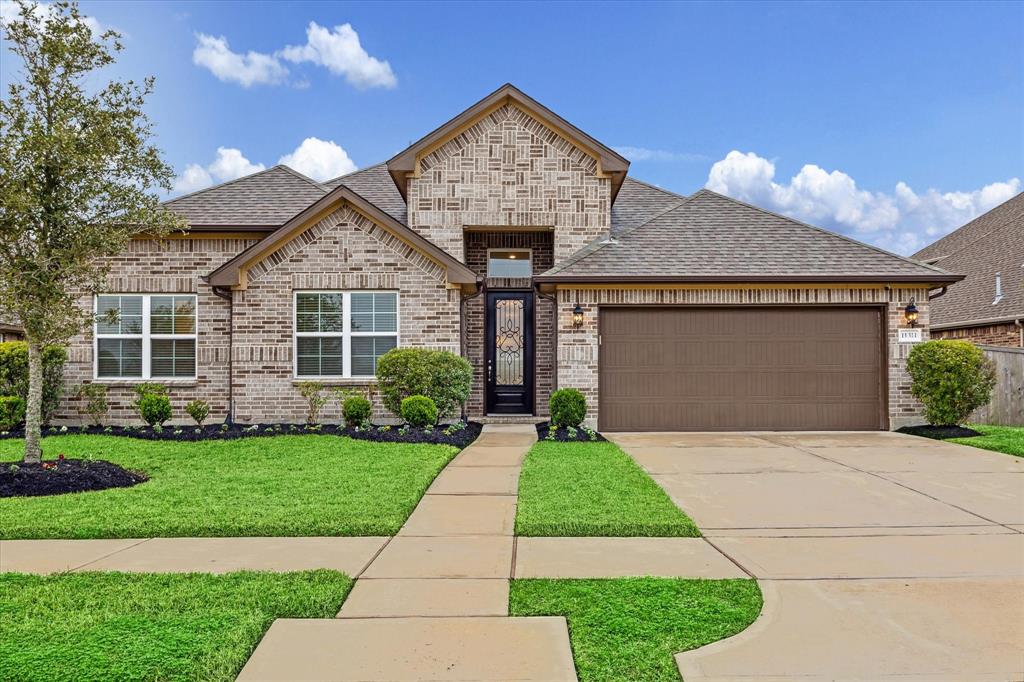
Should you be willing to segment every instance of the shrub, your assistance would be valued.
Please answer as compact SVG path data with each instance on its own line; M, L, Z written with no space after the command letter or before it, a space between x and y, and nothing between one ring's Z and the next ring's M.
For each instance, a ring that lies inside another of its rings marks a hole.
M317 424L321 410L328 401L328 397L323 394L324 385L322 383L313 381L305 381L298 384L298 389L303 398L307 399L307 424Z
M372 412L372 404L367 398L357 395L351 395L344 400L342 404L342 413L345 425L351 427L357 426L369 420Z
M26 405L25 400L18 396L0 396L0 431L11 431L22 423L25 418Z
M389 351L378 359L377 368L378 387L384 407L396 415L402 415L402 402L408 397L418 395L429 397L435 404L441 417L450 415L461 409L469 396L472 383L472 368L468 361L451 352L418 348L400 348Z
M170 401L167 395L163 395L155 393L142 394L138 402L138 409L141 416L144 421L155 428L162 428L163 423L169 420L172 415L172 410Z
M189 402L186 406L186 411L193 420L201 427L208 416L210 408L207 402L197 399Z
M414 426L423 427L431 426L437 423L439 411L435 403L431 398L420 395L416 395L405 398L401 403L401 416L408 423Z
M82 384L79 388L77 394L78 398L84 402L79 407L79 412L84 415L88 415L90 419L90 423L97 426L101 426L108 411L107 391L107 387L101 384Z
M586 399L579 390L572 388L566 388L555 391L551 396L550 403L551 423L557 427L577 427L582 423L587 411Z
M28 347L26 342L20 341L0 343L0 395L16 395L27 401L28 393ZM63 389L63 371L67 356L66 350L59 346L47 346L43 353L43 382L42 419L44 424L48 424L58 407Z
M995 373L992 364L978 347L968 341L936 340L916 345L909 354L907 368L912 378L911 393L923 403L925 417L929 424L944 426L961 424L976 409L988 403L992 389L995 384Z

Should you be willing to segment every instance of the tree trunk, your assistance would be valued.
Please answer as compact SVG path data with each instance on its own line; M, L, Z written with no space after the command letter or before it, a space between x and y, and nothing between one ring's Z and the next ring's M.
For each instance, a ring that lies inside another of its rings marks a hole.
M28 342L29 386L26 410L25 439L24 461L26 464L39 463L42 458L41 438L42 396L43 372L42 346L38 343Z

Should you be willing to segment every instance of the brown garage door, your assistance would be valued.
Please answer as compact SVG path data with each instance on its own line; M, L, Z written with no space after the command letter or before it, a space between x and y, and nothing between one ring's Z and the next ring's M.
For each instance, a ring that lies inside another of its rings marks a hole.
M884 428L883 401L882 317L878 308L691 308L602 308L601 313L599 428L610 431L703 430L873 430Z

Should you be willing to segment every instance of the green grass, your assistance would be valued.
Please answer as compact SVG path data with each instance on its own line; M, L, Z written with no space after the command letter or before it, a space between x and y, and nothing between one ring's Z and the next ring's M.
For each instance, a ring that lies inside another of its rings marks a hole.
M567 618L576 668L581 682L632 680L679 682L679 673L672 655L728 637L743 630L755 620L762 606L762 597L754 580L699 580L664 578L629 578L625 579L537 579L512 581L510 593L510 616L563 616Z
M0 499L0 538L123 538L199 536L328 536L395 535L436 475L458 451L451 446L380 443L321 435L285 436L191 443L86 435L44 438L45 458L90 456L146 473L151 480L134 487L56 496ZM0 462L21 459L21 440L0 440Z
M352 580L340 572L320 570L294 573L168 574L82 573L43 577L20 574L0 574L0 620L3 624L0 640L0 679L24 681L157 680L233 680L274 618L334 618L352 585Z
M960 438L948 439L952 442L1004 453L1024 458L1024 427L981 425L967 425L971 428L982 433L982 436L967 438Z
M523 536L700 536L698 528L671 500L665 492L629 457L611 442L585 442L577 443L539 442L528 452L521 472L515 534Z

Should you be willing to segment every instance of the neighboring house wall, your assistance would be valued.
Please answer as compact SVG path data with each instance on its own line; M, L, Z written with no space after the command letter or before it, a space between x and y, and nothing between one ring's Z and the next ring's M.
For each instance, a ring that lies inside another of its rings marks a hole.
M169 386L175 421L189 421L183 407L193 399L203 399L210 404L210 422L224 420L228 407L228 351L229 303L214 294L201 278L256 241L252 239L184 238L162 240L133 240L123 254L110 260L111 266L104 293L197 293L198 326L197 349L197 376L195 380L157 380ZM81 402L76 396L78 386L83 383L101 383L108 386L109 418L111 423L139 423L140 419L132 404L135 398L131 388L137 381L95 380L92 333L76 335L69 343L69 356L65 371L65 394L59 410L59 421L74 421L80 418L79 409ZM82 296L79 304L90 311L93 306L92 296Z
M444 269L414 251L390 233L345 206L314 225L262 263L250 269L247 289L235 292L234 331L235 420L244 423L305 421L306 402L299 394L293 368L293 293L297 290L395 290L399 292L399 346L427 347L459 352L460 326L460 291L446 287ZM373 394L373 380L324 380L328 386L347 386ZM322 412L321 421L340 421L340 406L332 399ZM378 400L374 400L376 420L391 416L383 412Z
M420 176L408 180L408 225L435 244L465 262L463 247L463 229L467 227L553 227L555 263L563 259L610 229L611 179L597 176L597 161L515 105L505 104L423 158L420 163Z
M1012 322L1007 323L961 328L933 330L932 337L938 339L959 339L968 340L978 344L1011 347L1024 347L1024 335L1022 335L1022 328Z
M596 427L598 411L598 314L600 305L786 305L790 304L827 305L878 303L887 305L888 353L888 406L891 428L918 423L921 405L910 393L910 378L906 370L906 360L913 345L897 343L897 328L906 326L903 316L904 305L913 297L920 312L918 325L923 331L923 339L928 340L928 320L927 289L841 288L810 288L794 285L789 287L716 288L712 287L642 288L581 288L563 287L558 290L558 332L557 384L559 388L579 388L588 400L587 424ZM584 312L583 328L573 329L572 310L578 302Z

